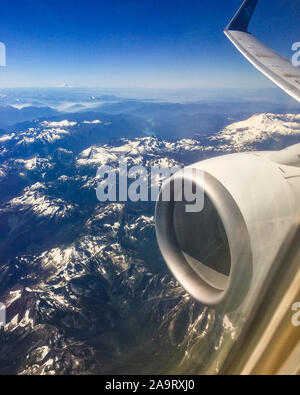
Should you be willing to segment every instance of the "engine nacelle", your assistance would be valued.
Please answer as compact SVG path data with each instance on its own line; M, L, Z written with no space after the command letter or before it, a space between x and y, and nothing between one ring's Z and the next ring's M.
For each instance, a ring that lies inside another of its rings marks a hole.
M158 243L165 261L176 278L192 297L206 305L213 306L225 306L229 309L234 309L244 300L246 293L258 293L284 240L297 216L300 198L300 143L281 151L238 153L214 158L197 163L188 168L202 169L205 177L196 179L192 177L193 172L179 171L163 185L156 207L156 230ZM167 202L161 200L164 189L185 177L190 177L190 181L203 190L204 196L204 209L196 213L186 211L184 202L172 200Z

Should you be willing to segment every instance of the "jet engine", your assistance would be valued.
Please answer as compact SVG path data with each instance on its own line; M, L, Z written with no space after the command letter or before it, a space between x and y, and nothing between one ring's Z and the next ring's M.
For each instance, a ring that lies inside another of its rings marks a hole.
M226 306L231 310L239 306L247 294L258 292L271 267L278 252L296 218L299 209L300 191L300 143L280 151L255 152L230 154L205 160L188 167L191 171L180 170L163 184L156 206L156 231L158 243L165 261L175 277L192 297L208 306ZM171 194L168 202L162 198L167 189L172 190L172 185L179 180L183 186L185 180L202 189L204 202L203 209L198 212L192 212L186 209L187 205L183 198L181 202ZM199 178L199 170L203 175Z

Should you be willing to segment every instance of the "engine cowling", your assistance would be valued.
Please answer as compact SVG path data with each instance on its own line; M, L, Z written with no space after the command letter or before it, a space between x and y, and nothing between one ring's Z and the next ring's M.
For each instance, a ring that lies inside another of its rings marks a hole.
M245 298L246 294L258 294L278 251L297 216L300 194L300 157L300 144L275 152L256 152L232 154L214 158L197 163L188 168L203 171L203 177L195 178L196 172L180 170L163 185L156 206L156 231L159 247L168 266L176 278L192 297L208 306L225 306L229 309L235 309ZM186 212L184 201L162 201L163 192L181 178L182 183L185 177L189 177L191 182L202 188L204 196L204 208L199 212Z

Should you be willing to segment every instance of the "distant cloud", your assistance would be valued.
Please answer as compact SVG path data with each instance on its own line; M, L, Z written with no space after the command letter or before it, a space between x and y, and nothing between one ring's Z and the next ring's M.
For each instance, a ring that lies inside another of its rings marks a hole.
M60 86L63 88L70 88L73 86L67 83L64 83Z
M96 120L92 121L83 121L84 124L100 124L103 122L100 120Z
M55 122L55 121L52 122L46 121L43 122L40 124L46 127L52 128L67 127L71 127L77 125L77 122L73 122L66 120L62 120L62 121Z

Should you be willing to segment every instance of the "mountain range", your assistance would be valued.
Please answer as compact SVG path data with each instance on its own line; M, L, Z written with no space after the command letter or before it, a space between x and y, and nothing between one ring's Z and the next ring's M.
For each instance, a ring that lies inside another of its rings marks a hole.
M191 299L170 274L161 257L155 239L154 202L113 202L101 203L96 199L97 170L100 165L118 166L119 159L126 157L129 164L139 164L149 169L154 165L166 166L187 165L216 155L255 149L279 149L292 142L300 142L300 119L298 115L288 114L261 113L226 125L215 132L196 134L191 138L178 138L170 132L165 136L147 134L148 121L131 114L113 114L93 112L71 114L49 114L7 128L0 136L0 299L7 306L7 325L0 333L0 373L37 374L82 374L203 373L209 364L217 371L221 362L217 352L224 344L233 342L237 334L229 315L205 307Z

